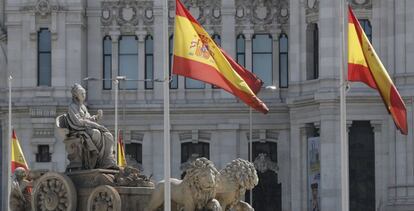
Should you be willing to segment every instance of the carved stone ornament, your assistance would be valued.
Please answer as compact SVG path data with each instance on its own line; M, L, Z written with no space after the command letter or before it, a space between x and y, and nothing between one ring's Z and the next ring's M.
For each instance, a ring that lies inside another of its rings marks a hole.
M123 0L117 1L113 0L111 1L102 1L101 4L101 23L103 27L104 32L109 32L113 26L119 26L121 33L132 33L135 31L145 29L150 32L153 26L154 18L153 5L153 1L147 0L137 1L127 0Z
M235 0L236 12L236 31L240 32L246 30L251 30L253 25L253 30L259 32L265 32L273 30L277 27L277 23L283 19L283 22L288 22L288 12L289 4L287 0ZM280 15L282 7L284 10L285 16Z
M201 24L209 25L213 30L220 31L218 27L221 27L221 0L182 0L182 3L189 8L191 15ZM175 10L175 1L169 0L169 22L170 26L174 24Z
M352 0L350 3L353 9L362 9L371 10L372 8L372 0Z
M19 10L24 11L29 11L34 13L37 15L39 15L44 16L49 15L53 12L55 12L67 10L67 8L62 6L59 6L57 3L53 2L52 3L48 0L37 0L33 2L28 2Z
M277 173L279 169L277 163L272 161L265 153L261 153L255 158L254 163L254 165L257 171L263 173L269 170L274 172Z
M32 201L32 206L35 211L75 211L77 206L77 199L76 190L71 180L65 175L59 173L53 172L49 172L44 175L38 179L32 193L33 200Z
M121 211L121 199L119 194L116 190L116 189L112 187L107 185L103 185L98 187L94 189L88 199L87 206L87 211Z
M312 23L317 22L319 14L319 0L307 0L306 10L306 22L308 23Z

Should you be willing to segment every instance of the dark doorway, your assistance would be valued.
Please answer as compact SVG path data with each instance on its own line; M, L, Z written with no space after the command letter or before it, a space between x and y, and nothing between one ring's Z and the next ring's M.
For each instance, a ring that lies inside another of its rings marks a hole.
M349 186L350 206L350 210L355 211L375 211L375 156L374 133L369 121L353 121L353 123L349 133Z
M277 165L277 143L269 142L253 142L253 158L258 175L259 179L259 183L253 190L253 206L255 210L262 211L277 211L281 210L282 206L281 199L281 185L278 181L278 175L274 166ZM247 191L245 196L246 202L250 202L250 193L251 192ZM261 167L256 166L260 165Z

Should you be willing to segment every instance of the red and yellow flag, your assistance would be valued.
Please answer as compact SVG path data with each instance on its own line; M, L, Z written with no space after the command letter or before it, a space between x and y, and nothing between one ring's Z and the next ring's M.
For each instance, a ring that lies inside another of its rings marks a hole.
M386 70L364 32L360 24L353 14L351 7L349 7L348 18L348 81L359 81L364 83L371 87L378 90L382 98L387 109L390 113L398 129L405 135L408 133L407 124L406 108L404 103L396 88Z
M28 166L23 153L16 135L15 131L13 129L12 133L12 137L11 156L11 170L13 174L15 170L15 169L19 167L23 167L24 169L29 170Z
M219 87L238 97L248 105L257 110L263 113L267 113L269 108L255 95L260 89L262 85L262 81L249 71L240 66L221 49L214 42L206 31L202 27L192 16L182 3L178 0L176 0L176 12L175 23L174 46L173 73L209 83Z
M122 167L126 167L127 163L126 161L124 147L122 135L121 131L119 129L118 136L117 150L118 150L117 156L117 160L118 166Z

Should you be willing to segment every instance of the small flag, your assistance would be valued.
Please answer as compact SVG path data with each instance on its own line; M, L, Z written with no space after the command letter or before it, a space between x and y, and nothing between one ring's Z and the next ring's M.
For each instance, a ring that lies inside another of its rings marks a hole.
M221 49L216 44L209 35L195 19L180 1L176 0L176 10L175 25L174 46L173 73L212 84L219 87L236 96L247 104L253 108L263 113L268 113L268 108L256 95L262 85L262 81L251 72L244 69L233 60Z
M374 89L377 89L380 94L387 109L391 115L397 127L403 135L407 135L408 133L406 108L404 102L396 88L382 63L362 28L359 22L354 15L350 6L349 5L348 20L348 81L359 81L364 83Z
M124 147L122 135L121 130L119 130L118 133L118 138L117 149L118 151L117 156L117 160L118 166L122 167L126 167L127 163L126 161Z
M15 169L19 167L21 167L27 170L29 170L27 163L21 148L15 132L13 128L12 134L12 138L11 155L11 170L13 174L15 170Z

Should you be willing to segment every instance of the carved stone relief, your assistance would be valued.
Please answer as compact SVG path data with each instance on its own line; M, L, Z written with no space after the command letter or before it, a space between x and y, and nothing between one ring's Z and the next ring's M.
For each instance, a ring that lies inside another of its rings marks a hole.
M220 31L221 27L221 0L183 0L182 2L190 11L190 12L198 22L204 26L207 30ZM171 28L174 24L175 12L175 1L169 0L169 24Z
M180 141L192 140L194 142L198 142L199 140L210 141L211 139L211 133L203 131L195 130L191 131L185 132L179 134Z
M116 27L115 28L119 27L121 32L124 34L127 33L133 33L138 30L146 29L148 31L152 31L153 17L153 1L146 1L124 0L119 1L103 1L101 4L101 23L103 27L106 32L110 30L110 28Z
M24 11L28 11L32 12L37 15L44 16L50 15L53 12L63 11L67 10L67 8L58 4L55 2L53 2L53 3L48 0L37 0L37 1L26 3L28 4L24 6L19 10Z
M254 165L257 171L261 173L263 173L267 171L268 170L275 172L277 175L279 168L276 162L274 162L264 153L260 153L254 160Z
M314 23L318 21L319 15L319 0L307 0L306 9L306 22L309 23Z
M350 1L350 3L352 7L352 8L357 9L355 8L360 9L372 9L372 0L354 0Z
M236 24L238 27L238 31L242 31L245 29L251 29L248 27L252 27L256 31L264 31L275 30L277 25L280 27L284 26L286 28L288 24L289 16L289 1L285 0L253 0L255 1L247 0L236 0Z
M253 130L252 139L254 140L258 140L262 142L269 141L267 140L271 140L275 141L278 140L279 133L277 131L271 130ZM246 134L248 140L250 139L250 135L248 131Z

